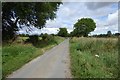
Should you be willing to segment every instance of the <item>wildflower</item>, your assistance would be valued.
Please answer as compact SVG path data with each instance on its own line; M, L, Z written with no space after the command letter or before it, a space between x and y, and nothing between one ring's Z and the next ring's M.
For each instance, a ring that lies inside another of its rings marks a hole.
M94 55L97 57L99 57L99 55Z

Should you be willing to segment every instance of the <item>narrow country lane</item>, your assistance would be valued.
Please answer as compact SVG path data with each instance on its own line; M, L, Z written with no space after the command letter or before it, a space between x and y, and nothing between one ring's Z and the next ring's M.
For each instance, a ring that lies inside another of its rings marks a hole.
M70 78L71 76L69 68L70 66L69 51L69 39L67 39L61 43L45 53L41 56L38 57L30 62L26 64L21 68L18 70L14 72L6 78Z

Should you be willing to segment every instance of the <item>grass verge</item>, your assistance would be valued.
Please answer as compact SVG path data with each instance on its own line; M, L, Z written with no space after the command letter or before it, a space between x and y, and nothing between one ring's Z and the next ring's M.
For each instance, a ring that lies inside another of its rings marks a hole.
M2 77L4 78L8 75L12 73L14 71L18 69L24 65L26 63L27 63L38 56L42 55L46 50L50 49L64 40L64 38L59 37L55 37L54 40L54 42L43 41L38 44L37 47L29 43L27 44L16 43L9 45L7 45L3 46L2 51Z
M70 40L70 49L71 65L71 72L73 76L73 77L78 78L117 78L118 74L118 61L117 63L118 59L118 42L117 38L115 39L116 38L111 39L113 38L74 38Z

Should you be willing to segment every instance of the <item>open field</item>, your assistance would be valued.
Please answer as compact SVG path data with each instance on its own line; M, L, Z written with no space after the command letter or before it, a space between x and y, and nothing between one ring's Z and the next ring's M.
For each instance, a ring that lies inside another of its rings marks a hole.
M71 65L71 72L73 77L78 78L114 78L118 76L118 61L117 63L118 59L118 39L116 38L86 38L82 37L84 38L72 38L70 41L70 49Z
M2 67L3 74L2 72L3 76L4 77L5 77L9 74L10 74L14 71L18 69L24 65L26 63L30 61L38 56L42 55L45 51L53 47L58 44L64 40L64 38L58 37L57 36L55 37L53 42L43 41L40 42L36 45L34 45L30 43L24 44L21 39L25 39L23 40L27 39L27 37L21 38L20 38L16 41L10 45L7 45L3 46L2 51L2 66L3 68Z

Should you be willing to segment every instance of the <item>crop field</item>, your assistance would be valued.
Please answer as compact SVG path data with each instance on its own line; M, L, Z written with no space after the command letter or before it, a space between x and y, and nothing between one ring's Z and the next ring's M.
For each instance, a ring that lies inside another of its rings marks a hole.
M70 50L71 66L71 73L73 77L78 78L116 78L118 75L118 67L119 69L118 64L118 39L116 38L86 38L82 37L80 38L75 38L75 37L70 40Z
M36 44L38 45L34 45L30 43L23 44L25 43L23 41L27 39L29 37L21 37L17 39L19 40L17 40L13 43L9 45L4 45L2 49L2 70L3 78L7 77L6 76L10 74L14 71L18 69L28 62L37 57L38 56L42 55L44 52L58 44L64 40L64 38L56 36L55 35L54 41L48 42L50 41L41 41L38 43Z

